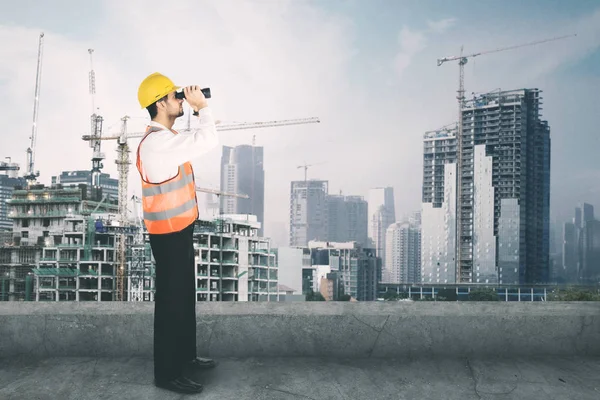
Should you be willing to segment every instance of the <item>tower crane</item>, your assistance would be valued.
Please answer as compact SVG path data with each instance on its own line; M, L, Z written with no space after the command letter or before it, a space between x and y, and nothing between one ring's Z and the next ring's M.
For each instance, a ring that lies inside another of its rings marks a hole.
M306 161L305 164L298 166L297 165L297 169L303 168L304 170L304 177L305 183L307 180L307 171L309 167L325 164L327 162L321 162L313 164L306 164Z
M27 151L27 171L24 177L29 185L35 183L36 179L39 175L39 171L34 171L35 151L36 138L37 132L38 112L39 98L41 83L42 54L43 50L44 33L42 32L39 37L37 66L34 102L32 132L30 139L30 145Z
M89 85L89 91L91 98L92 112L91 117L91 134L90 147L93 148L91 177L92 195L92 199L99 199L100 187L100 178L101 170L103 166L102 162L106 156L101 151L101 141L103 117L97 113L95 105L95 95L96 91L95 74L93 67L93 61L92 57L93 49L88 49L90 60Z
M118 146L118 155L115 161L118 167L119 182L118 193L119 223L121 227L121 232L118 237L117 250L118 248L117 258L118 260L116 294L115 299L122 302L124 291L124 278L126 259L125 227L128 219L127 210L128 174L130 161L129 157L130 149L128 143L128 139L139 138L145 136L146 132L127 133L127 124L128 116L124 116L121 120L122 122L121 133L117 136L109 136L83 135L82 140L87 141L117 140ZM246 122L221 125L216 126L216 131L223 131L272 127L304 124L313 123L318 123L321 121L316 117L310 118L268 121L262 122ZM179 132L189 131L189 128L179 130ZM201 188L200 192L210 190Z
M462 113L465 98L464 79L464 67L469 59L477 56L505 51L548 42L575 36L577 34L572 34L523 44L506 47L464 55L462 45L461 51L459 56L455 56L445 57L437 60L437 66L440 66L446 62L454 61L458 61L459 67L459 85L457 98L458 102L458 130L456 138L456 162L457 172L456 177L457 181L456 186L457 199L456 204L456 266L456 283L462 282L461 276L461 272L463 268L463 261L470 261L462 259L462 244L463 240L462 219L462 185L463 181L462 166L463 118Z

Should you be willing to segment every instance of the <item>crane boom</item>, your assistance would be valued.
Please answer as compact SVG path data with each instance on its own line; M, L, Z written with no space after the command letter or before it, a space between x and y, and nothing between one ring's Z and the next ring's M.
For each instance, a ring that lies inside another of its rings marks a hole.
M557 40L574 36L578 36L575 34L571 34L547 39L523 44L510 46L481 52L465 55L446 57L437 60L437 65L440 66L445 62L459 60L465 58L470 58L475 57L481 55L494 53L524 47L543 43Z
M280 120L261 122L253 122L235 123L215 126L217 131L226 131L248 129L252 129L283 126L316 123L320 123L319 117L312 117L310 118L284 120ZM117 140L122 139L122 135L118 135L98 137L90 135L83 135L82 139L86 141L95 140ZM136 132L134 133L126 133L126 139L140 138L144 136L147 132ZM179 130L179 132L187 132L190 128Z
M325 164L327 162L322 162L311 164L307 164L305 161L305 164L298 166L297 165L297 169L303 168L304 170L304 177L305 183L307 180L307 171L309 167Z
M220 196L233 197L248 199L249 199L249 196L245 194L241 194L226 192L222 192L218 190L214 189L206 188L196 187L196 191L201 192L213 194Z
M35 147L37 131L38 113L39 98L41 83L41 77L42 57L44 33L42 32L39 37L37 67L34 100L32 131L30 138L30 145L27 151L27 172L24 177L30 184L34 182L39 175L39 172L34 171L35 153Z
M472 280L472 259L470 254L472 254L472 237L470 231L470 227L462 228L463 213L466 215L473 210L463 210L463 170L462 166L463 162L463 119L462 110L464 103L465 96L464 81L464 66L470 58L481 55L499 52L548 42L575 36L577 34L572 34L523 44L510 46L466 55L462 55L463 49L461 48L460 56L445 57L437 60L437 65L440 66L445 62L458 60L459 68L459 87L457 92L458 108L458 123L456 139L456 199L455 210L456 220L455 243L456 277L456 283L469 282Z

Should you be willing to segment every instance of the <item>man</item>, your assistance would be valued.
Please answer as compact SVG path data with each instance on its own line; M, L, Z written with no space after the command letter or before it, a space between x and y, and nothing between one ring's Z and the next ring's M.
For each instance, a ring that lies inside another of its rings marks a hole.
M210 359L196 357L195 275L195 257L193 245L193 227L198 214L194 175L190 161L215 147L218 143L215 124L206 99L198 86L184 87L185 98L200 120L200 127L192 132L178 133L172 129L175 120L183 115L183 99L177 99L174 94L180 88L162 74L154 73L149 76L139 85L138 98L141 107L148 110L151 120L145 135L138 146L136 164L142 180L142 197L144 220L149 234L151 247L156 263L156 280L154 326L154 374L156 386L181 393L200 393L203 385L184 376L184 371L215 367L215 362Z

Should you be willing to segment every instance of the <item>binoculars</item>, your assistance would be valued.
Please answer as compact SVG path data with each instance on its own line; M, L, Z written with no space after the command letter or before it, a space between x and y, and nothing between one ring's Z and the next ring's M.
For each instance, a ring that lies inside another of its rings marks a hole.
M210 88L203 88L201 90L205 98L211 98L211 93ZM178 99L185 99L185 94L183 90L182 91L176 92L175 93L175 98Z

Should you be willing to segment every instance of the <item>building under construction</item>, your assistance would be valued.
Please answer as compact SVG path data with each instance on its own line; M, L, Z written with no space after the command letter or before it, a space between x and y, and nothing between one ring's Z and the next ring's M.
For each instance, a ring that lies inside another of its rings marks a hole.
M6 201L8 208L8 217L12 222L12 234L6 237L0 249L0 299L5 300L31 300L33 279L40 262L45 256L46 248L64 246L76 242L64 233L68 230L68 221L78 216L89 215L94 211L108 213L117 211L117 205L111 202L93 201L86 196L87 190L86 185L64 187L60 185L48 187L41 185L32 185L28 188L16 187L11 198Z
M55 187L34 186L26 190L16 190L9 202L9 216L13 221L12 241L0 248L0 299L4 301L113 301L117 299L119 256L119 240L125 240L125 267L122 299L128 301L153 301L155 271L147 235L140 220L121 225L118 216L118 206L112 201L93 201L86 198L88 191L84 185L69 187ZM258 236L259 223L251 216L225 215L214 221L198 221L195 229L196 275L197 301L275 301L279 299L277 269L274 253L271 249L269 240Z
M423 210L422 219L422 278L424 283L486 283L527 284L548 282L550 153L550 130L546 121L541 120L541 97L538 89L523 89L510 91L496 91L477 96L465 102L462 108L462 147L459 155L456 143L456 129L426 133L424 140ZM458 156L462 161L459 172L456 166Z

